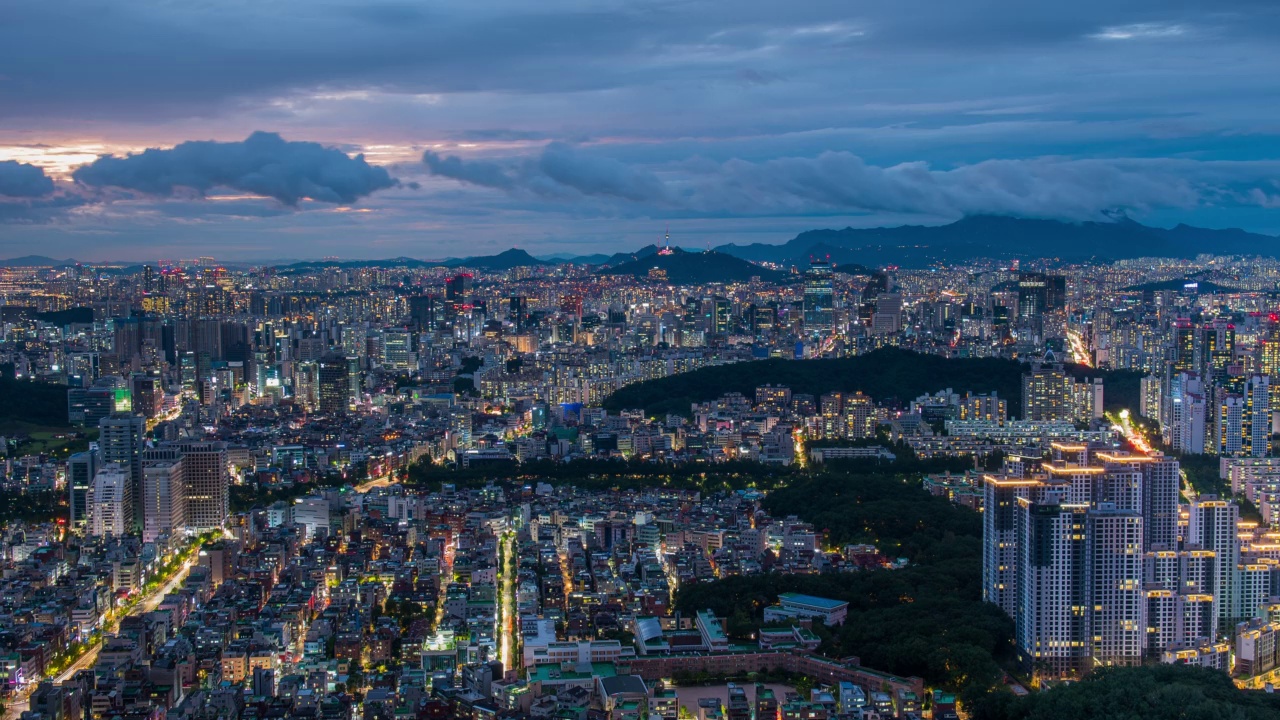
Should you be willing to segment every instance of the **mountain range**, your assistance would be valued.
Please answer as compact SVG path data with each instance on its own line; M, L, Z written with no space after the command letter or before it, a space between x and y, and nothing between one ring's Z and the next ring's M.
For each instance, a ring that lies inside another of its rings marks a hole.
M76 261L72 259L59 260L45 256L37 255L28 255L0 261L0 266L7 267L41 267L69 265L73 265Z
M807 231L782 244L721 245L714 250L752 261L802 266L814 257L827 258L837 264L854 263L875 267L894 265L921 267L936 262L959 263L981 258L1057 258L1070 261L1124 259L1149 256L1191 258L1202 253L1280 256L1280 238L1233 229L1208 229L1182 225L1169 229L1151 227L1123 218L1110 222L1069 222L993 216L973 216L942 226L908 226L862 229L828 229Z
M495 255L460 258L449 258L442 260L425 260L403 257L380 260L324 261L309 261L297 262L280 267L280 270L300 272L329 267L352 268L375 267L395 267L416 268L451 267L498 271L509 270L516 267L552 265L556 263L536 259L523 249L512 248Z
M921 268L937 262L960 263L982 258L1056 258L1066 261L1102 261L1144 257L1192 258L1200 253L1280 256L1280 238L1236 229L1209 229L1183 225L1165 229L1143 225L1125 217L1108 222L1072 222L993 216L972 216L941 226L904 225L899 227L826 229L805 231L785 243L724 244L714 248L715 253L751 262L765 262L803 268L814 258L827 259L839 266L883 267L893 265ZM283 270L301 271L324 267L462 267L498 271L519 267L568 263L615 268L657 254L659 247L649 244L639 250L608 255L601 253L571 257L561 254L541 259L514 248L495 255L427 260L404 257L378 260L308 261L278 265ZM60 260L35 254L1 261L3 267L63 266L77 263L72 259ZM692 258L706 253L686 253ZM230 263L247 267L252 263Z

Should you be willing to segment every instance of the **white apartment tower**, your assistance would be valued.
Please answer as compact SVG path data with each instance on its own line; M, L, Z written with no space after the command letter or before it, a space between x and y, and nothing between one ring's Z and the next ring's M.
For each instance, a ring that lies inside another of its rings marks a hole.
M134 504L131 477L127 466L115 463L102 466L97 472L87 494L88 515L87 534L93 537L115 536L120 537L126 535L132 530Z
M1093 662L1098 665L1137 665L1141 663L1146 639L1146 600L1143 588L1143 538L1142 517L1135 510L1121 509L1109 503L1104 503L1086 515L1087 554L1085 571L1090 592L1089 613Z

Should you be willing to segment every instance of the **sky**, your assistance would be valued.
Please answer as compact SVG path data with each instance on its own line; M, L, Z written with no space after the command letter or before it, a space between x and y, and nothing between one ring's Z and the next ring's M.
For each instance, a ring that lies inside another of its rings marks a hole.
M465 257L520 247L538 256L617 252L656 242L667 231L683 247L787 240L808 228L942 223L984 212L1085 222L1123 214L1154 225L1195 224L1280 235L1280 5L1272 0L1027 2L1023 0L537 0L401 2L393 0L43 0L0 4L0 259L33 254L84 260L174 260L202 255L244 261L316 258Z

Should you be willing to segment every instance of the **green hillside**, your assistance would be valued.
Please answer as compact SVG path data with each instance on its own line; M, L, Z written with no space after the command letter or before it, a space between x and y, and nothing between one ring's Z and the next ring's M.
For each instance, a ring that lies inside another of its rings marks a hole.
M667 275L667 282L677 285L693 285L717 282L729 283L750 281L753 276L767 282L783 282L789 279L788 274L757 265L727 254L716 252L695 253L676 248L668 255L653 254L598 271L602 275L627 275L644 280L652 269L662 269Z
M894 348L884 348L861 356L832 359L794 360L772 359L712 367L622 387L604 402L605 409L643 408L651 417L668 413L689 414L691 403L711 400L733 391L753 398L755 387L766 384L787 385L795 393L818 395L834 391L861 391L879 402L895 400L906 403L918 396L951 387L955 392L996 392L1008 401L1010 416L1021 417L1021 376L1026 366L1017 361L991 358L953 359ZM1128 371L1102 372L1072 365L1071 372L1078 376L1103 376L1106 386L1105 403L1108 409L1129 408L1136 413L1140 373Z

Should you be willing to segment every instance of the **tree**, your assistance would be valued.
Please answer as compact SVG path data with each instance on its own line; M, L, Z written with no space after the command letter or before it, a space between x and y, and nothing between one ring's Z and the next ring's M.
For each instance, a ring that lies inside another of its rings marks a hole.
M1014 698L1006 691L994 692L974 702L971 708L973 720L1073 720L1077 718L1096 720L1181 720L1187 718L1221 718L1235 720L1260 720L1280 717L1280 696L1264 692L1239 690L1225 673L1201 667L1163 664L1143 667L1098 669L1080 681L1021 698Z

